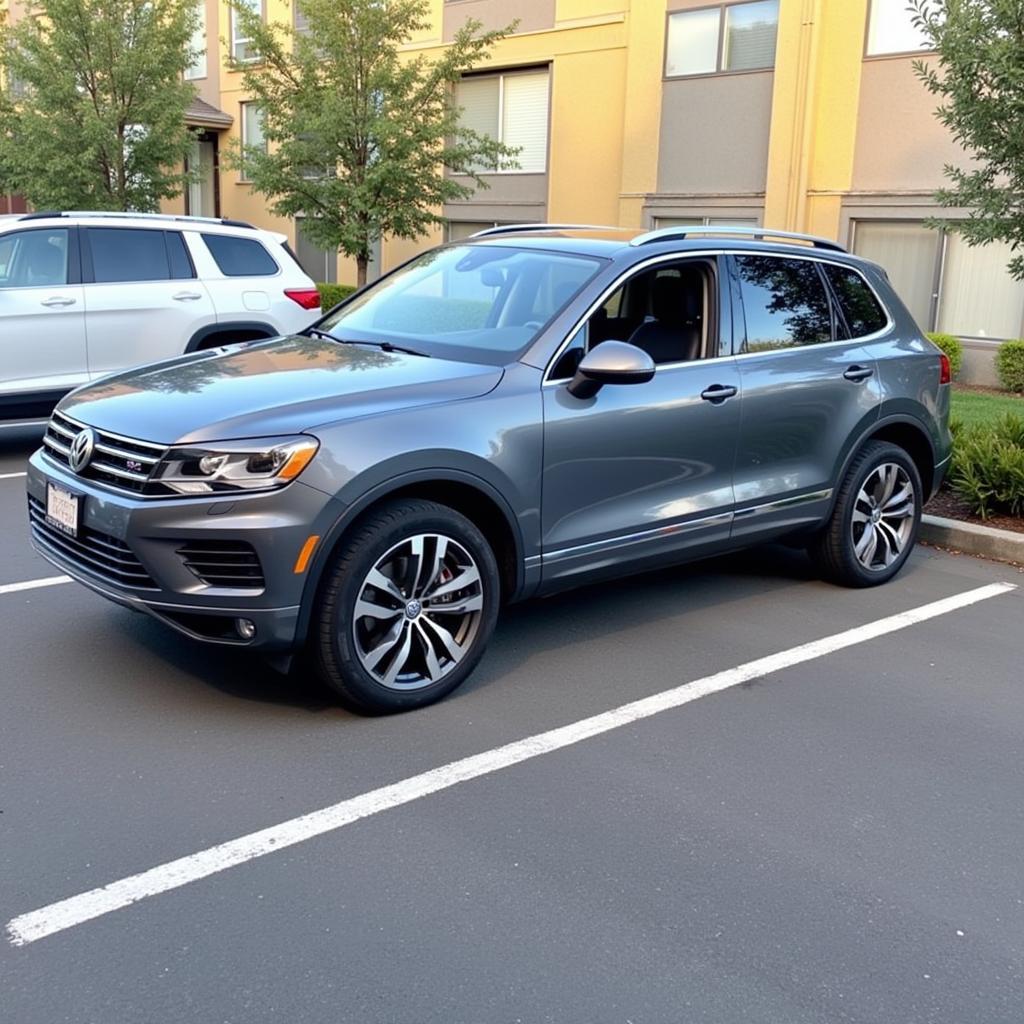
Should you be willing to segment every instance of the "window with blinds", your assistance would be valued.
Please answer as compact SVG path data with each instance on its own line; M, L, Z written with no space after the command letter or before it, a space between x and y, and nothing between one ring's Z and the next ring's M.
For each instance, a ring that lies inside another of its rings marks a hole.
M668 15L665 76L674 77L769 69L774 67L778 26L779 0L756 0L752 2L731 4L720 7L678 12Z
M930 48L930 43L914 20L915 14L906 0L871 0L866 51L868 56L873 56L920 51Z
M477 166L478 173L499 173L503 171L517 171L521 173L542 173L546 170L549 112L549 72L545 70L485 76L475 76L463 79L457 89L456 101L461 109L460 123L464 127L520 150L514 160L518 166L505 167Z

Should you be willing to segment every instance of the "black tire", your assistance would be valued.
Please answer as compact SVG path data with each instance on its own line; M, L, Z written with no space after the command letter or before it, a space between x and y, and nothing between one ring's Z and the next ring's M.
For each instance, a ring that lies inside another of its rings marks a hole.
M390 502L370 512L348 535L325 573L311 623L309 655L318 675L348 709L364 714L387 714L420 708L447 696L469 676L481 658L494 629L500 602L500 580L495 556L484 536L470 520L447 506L425 500L411 499ZM422 605L416 600L421 571L418 567L407 594L398 597L415 561L413 544L425 544L427 552L418 562L434 575L424 581ZM436 590L473 575L475 569L480 583L436 598L427 597L428 583ZM371 607L391 610L395 618L356 617L356 603L362 599ZM378 664L380 678L368 669L366 659L391 642L391 631L398 637ZM386 676L404 650L408 671L387 683ZM369 578L372 571L383 572L396 592L374 587ZM465 638L457 660L441 636L446 633L449 640ZM469 607L479 604L479 611L461 613L451 600ZM408 598L404 613L393 612ZM443 674L431 679L431 668ZM403 645L406 632L410 637L408 648ZM417 664L423 669L417 682ZM444 550L444 560L434 557Z
M823 577L847 587L867 587L879 585L893 578L904 565L916 542L923 503L923 488L917 467L906 451L888 442L872 441L864 445L854 458L841 485L831 518L826 526L810 543L809 551ZM912 491L912 506L903 507L897 501L893 507L906 514L897 518L884 515L884 502L877 512L873 506L877 493L866 499L861 489L877 490L876 483L884 485L883 475L889 466L899 468L895 475L898 481L890 497L890 503L904 491L904 480ZM866 565L862 557L868 554L867 547L871 550L872 565ZM875 531L875 544L864 533L870 529ZM868 522L861 522L867 512Z

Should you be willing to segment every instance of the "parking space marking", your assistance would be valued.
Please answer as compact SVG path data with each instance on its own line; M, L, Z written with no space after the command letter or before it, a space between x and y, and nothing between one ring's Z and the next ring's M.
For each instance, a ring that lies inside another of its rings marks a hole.
M1013 583L990 584L730 668L563 726L476 754L288 820L12 918L7 925L8 941L21 947L145 899L185 885L426 796L564 748L761 677L838 652L1017 589Z
M27 472L15 472L13 473L6 473L0 474L0 480L3 480L19 478L23 478L27 476Z
M67 583L72 581L71 577L64 575L61 576L51 577L0 585L0 595L24 591Z

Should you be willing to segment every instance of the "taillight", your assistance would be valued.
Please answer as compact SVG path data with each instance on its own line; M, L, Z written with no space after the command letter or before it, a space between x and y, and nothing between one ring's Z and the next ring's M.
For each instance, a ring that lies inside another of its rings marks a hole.
M944 353L940 353L940 385L950 384L952 379L950 358Z
M301 289L285 289L284 294L290 299L306 310L313 310L319 308L321 304L321 300L318 290L314 288L303 288Z

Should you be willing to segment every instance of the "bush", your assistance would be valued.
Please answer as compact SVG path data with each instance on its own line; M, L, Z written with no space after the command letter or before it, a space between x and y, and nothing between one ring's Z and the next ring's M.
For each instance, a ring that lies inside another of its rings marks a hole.
M925 335L943 352L947 355L950 361L952 377L956 379L959 375L962 366L963 356L963 347L959 339L949 334L935 333L929 333Z
M321 299L321 307L325 312L338 304L350 295L357 289L354 286L330 283L318 283L316 286L319 292Z
M959 429L956 435L951 467L950 482L953 490L967 502L972 512L984 518L993 513L999 513L1018 516L1024 515L1024 417L1007 413L988 428Z
M1005 341L1000 347L995 359L997 373L1002 384L1007 390L1019 393L1024 393L1024 340Z

